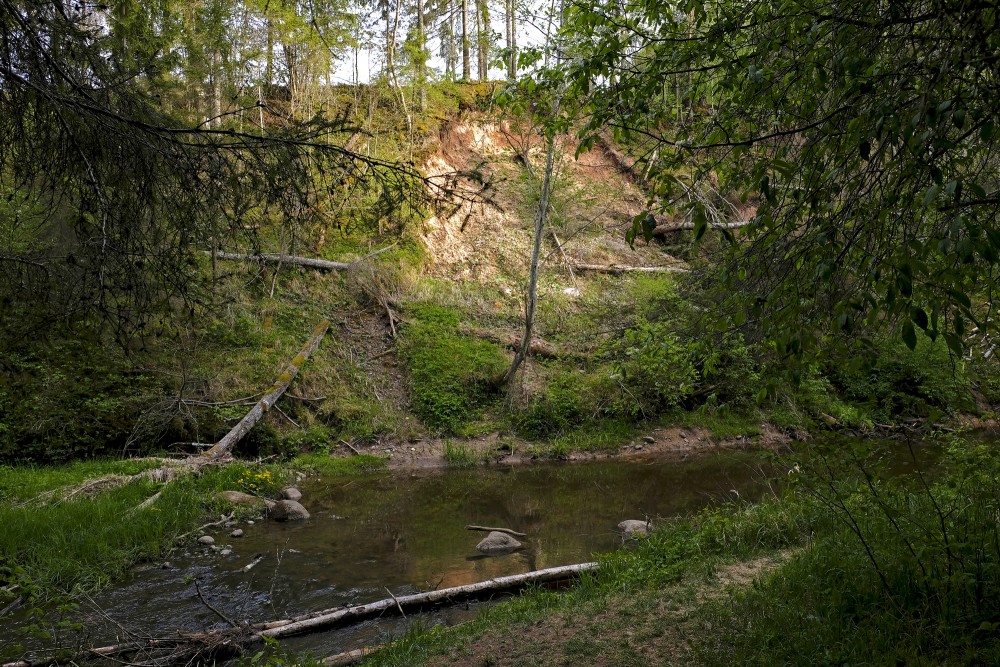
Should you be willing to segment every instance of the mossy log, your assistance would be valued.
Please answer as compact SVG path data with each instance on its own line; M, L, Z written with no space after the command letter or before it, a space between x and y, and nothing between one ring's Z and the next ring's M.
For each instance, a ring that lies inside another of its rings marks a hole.
M298 354L292 360L284 371L274 382L264 397L260 399L240 422L211 448L199 456L204 459L211 460L217 460L228 455L235 446L253 427L284 393L297 375L301 366L322 341L329 328L329 321L324 320L316 326L310 339Z
M132 475L125 476L113 475L86 481L60 494L49 494L49 498L58 496L61 501L82 495L94 493L144 479L160 483L170 482L180 474L197 471L201 466L218 462L229 456L236 445L253 427L286 391L311 353L319 346L330 326L329 321L324 320L316 326L310 339L274 382L267 392L240 421L236 426L206 452L170 462L163 466ZM155 501L155 496L134 509L139 510Z

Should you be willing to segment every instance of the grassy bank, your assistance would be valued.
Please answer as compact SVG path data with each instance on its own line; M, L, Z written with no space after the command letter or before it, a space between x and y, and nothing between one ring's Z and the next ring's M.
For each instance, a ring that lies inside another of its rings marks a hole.
M113 475L130 475L161 464L139 460L79 462L63 466L39 467L0 467L0 609L19 597L22 604L44 603L98 590L121 578L130 566L142 561L163 557L182 535L223 514L233 514L242 519L261 514L260 507L236 507L216 497L220 491L235 490L275 499L282 485L291 479L293 471L315 472L330 476L380 469L385 465L381 458L364 456L341 460L314 454L281 464L263 465L241 463L205 468L197 475L188 475L162 486L146 480L108 489L69 495L81 482ZM159 491L163 491L151 506L139 509L139 505ZM187 538L193 541L200 535L196 533Z
M476 621L456 628L414 631L368 661L367 665L503 665L604 664L628 665L921 664L995 664L1000 657L996 631L1000 606L1000 544L996 520L1000 473L992 445L952 441L945 455L948 473L934 482L914 475L894 476L861 451L846 445L805 455L789 472L794 481L786 493L754 505L732 505L703 512L694 519L667 524L634 547L603 557L601 570L564 595L540 590L485 611Z

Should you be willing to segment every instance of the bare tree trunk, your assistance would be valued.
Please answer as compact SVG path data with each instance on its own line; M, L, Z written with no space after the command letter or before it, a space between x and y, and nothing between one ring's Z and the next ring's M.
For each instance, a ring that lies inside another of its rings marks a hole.
M529 275L529 280L525 314L525 328L521 343L509 368L502 378L501 384L507 385L512 381L528 353L531 342L535 310L537 303L537 282L540 251L544 227L547 219L555 152L555 134L548 138L545 173L543 177L541 194L535 220L533 247ZM558 94L553 104L553 119L558 115L560 100Z
M491 33L488 0L477 0L478 51L479 81L488 81L490 35Z
M418 82L418 102L420 111L425 111L427 104L426 77L426 63L425 58L426 44L424 18L424 0L417 0L417 38L419 51L417 76Z
M463 80L467 82L471 80L470 47L470 43L468 27L468 0L462 0L461 8L462 38L463 68Z
M511 51L511 56L509 74L510 79L516 79L517 75L517 43L516 4L516 0L509 0L510 40L509 46Z

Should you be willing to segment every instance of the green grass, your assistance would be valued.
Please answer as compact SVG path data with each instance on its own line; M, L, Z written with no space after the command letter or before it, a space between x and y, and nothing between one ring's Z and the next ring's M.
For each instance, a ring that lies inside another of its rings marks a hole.
M317 453L299 455L288 464L295 468L304 468L314 470L323 476L330 476L347 475L381 471L387 469L387 458L370 455L362 455L350 457L332 457L326 454Z
M762 435L761 424L763 417L761 413L755 410L741 411L701 409L697 410L673 410L660 419L662 424L680 426L687 428L703 428L708 430L712 436L718 439L730 439L744 436L751 437Z
M823 664L986 665L1000 661L997 611L1000 607L1000 532L995 519L1000 506L1000 460L991 446L964 442L950 443L947 476L926 488L914 477L891 476L879 468L879 453L845 441L801 457L791 490L753 505L738 503L705 510L694 518L667 523L632 547L601 557L601 569L562 596L540 589L486 610L475 621L457 628L412 631L366 665L419 665L433 655L474 664L491 664L479 647L532 645L526 652L536 664L584 664L598 654L606 664L648 664L649 657L635 651L637 640L690 643L690 651L679 660L662 664L729 665ZM781 564L728 591L719 590L719 574L763 558ZM664 608L679 610L664 622ZM548 639L532 644L535 633ZM627 642L615 639L626 632Z
M473 448L455 442L449 439L444 442L443 457L449 467L460 468L467 468L477 466L481 461Z

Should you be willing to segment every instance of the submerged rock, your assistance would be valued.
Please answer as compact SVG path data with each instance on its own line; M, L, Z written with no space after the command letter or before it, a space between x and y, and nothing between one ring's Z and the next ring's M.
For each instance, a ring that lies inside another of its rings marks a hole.
M491 531L476 547L477 551L484 554L491 555L501 555L513 552L522 547L521 543L509 534L496 531Z
M276 502L269 508L271 517L272 518L279 521L291 521L304 520L309 518L310 514L302 505L295 501L291 500L281 500Z
M230 536L236 538L241 537L244 535L244 531L241 529L236 529L231 532Z
M296 488L294 487L287 487L281 490L281 497L284 499L298 502L301 500L302 496L301 492Z
M618 529L627 537L631 537L639 535L648 535L652 528L652 524L650 521L636 520L624 520L617 525Z
M198 542L203 545L212 545L216 542L213 537L208 535L204 535L198 538Z

